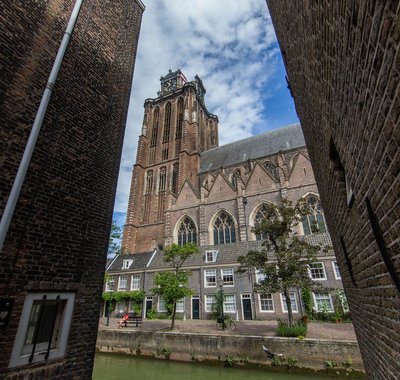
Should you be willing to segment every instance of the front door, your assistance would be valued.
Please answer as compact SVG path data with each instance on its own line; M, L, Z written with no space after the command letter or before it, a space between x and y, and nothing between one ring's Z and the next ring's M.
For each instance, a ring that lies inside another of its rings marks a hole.
M192 319L200 319L200 303L199 296L193 296L192 299Z
M251 296L249 295L244 295L246 294L242 295L242 302L243 316L244 320L252 320L252 315L251 300Z
M152 310L153 304L153 297L146 297L146 310L145 312L146 318L148 317L148 313Z

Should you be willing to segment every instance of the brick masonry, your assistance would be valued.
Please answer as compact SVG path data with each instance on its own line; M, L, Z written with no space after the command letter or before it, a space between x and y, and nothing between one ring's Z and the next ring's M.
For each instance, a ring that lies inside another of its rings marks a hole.
M92 0L84 2L67 52L61 68L3 250L0 257L0 297L13 297L15 301L9 325L0 330L0 378L15 379L55 378L60 379L91 379L104 269L130 91L143 7L139 1L124 0L102 1ZM5 0L0 3L0 111L2 118L0 133L1 148L0 207L4 209L43 91L75 1L69 0L37 1L32 0L18 1ZM66 354L62 359L11 370L8 365L26 292L75 292L76 296Z
M400 35L399 18L400 6L398 1L279 1L267 0L287 69L289 85L302 126L343 279L367 373L371 379L397 379L400 371L400 221L400 148L400 136L399 119L400 109L399 86L400 67L399 60Z

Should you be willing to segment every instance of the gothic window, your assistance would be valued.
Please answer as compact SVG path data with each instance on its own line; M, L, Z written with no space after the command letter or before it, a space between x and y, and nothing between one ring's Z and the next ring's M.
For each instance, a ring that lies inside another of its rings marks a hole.
M197 232L196 227L194 222L191 218L187 217L185 217L181 223L178 230L178 245L182 246L187 243L190 242L197 244Z
M152 132L151 136L150 147L152 147L156 145L157 143L157 137L159 122L159 109L158 107L154 110L153 121Z
M240 169L236 169L232 174L231 179L231 183L233 187L237 190L238 186L238 179L242 178L241 177L241 174Z
M162 161L168 160L169 152L168 146L166 149L165 147L162 151Z
M151 194L152 190L153 182L153 171L151 170L146 173L146 179L145 194Z
M166 188L166 167L162 167L160 168L159 177L159 192L164 192Z
M176 135L176 139L182 138L181 137L182 133L182 129L184 114L184 102L182 97L180 97L177 104L177 116Z
M321 206L320 201L316 196L308 196L306 200L309 211L309 215L305 216L302 221L303 230L305 235L309 235L315 233L326 232L326 226L324 214Z
M170 132L171 116L171 104L169 101L166 105L165 110L164 124L163 143L164 143L169 141Z
M270 161L266 161L263 165L266 170L276 182L279 182L279 175L277 166L272 162Z
M179 168L177 163L173 165L172 180L172 188L171 190L176 194L178 190L178 172Z
M257 211L257 212L254 218L254 226L256 227L262 224L263 220L271 216L271 207L266 204L262 204ZM266 236L262 233L258 234L256 234L256 240L265 240Z
M214 235L214 245L236 243L236 237L235 224L233 219L226 211L221 211L218 215L214 223L213 229Z

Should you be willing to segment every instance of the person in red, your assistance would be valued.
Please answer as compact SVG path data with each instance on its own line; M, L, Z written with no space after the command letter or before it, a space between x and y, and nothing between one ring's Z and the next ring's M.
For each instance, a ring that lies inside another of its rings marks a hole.
M128 310L125 310L123 315L121 319L118 322L118 328L121 328L124 324L125 326L125 324L129 317L129 315L127 311Z

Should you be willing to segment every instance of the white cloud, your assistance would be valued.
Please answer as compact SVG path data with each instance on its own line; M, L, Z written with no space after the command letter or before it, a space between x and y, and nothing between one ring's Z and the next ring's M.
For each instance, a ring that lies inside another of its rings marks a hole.
M262 115L266 95L265 88L275 70L279 53L273 28L265 2L261 0L173 0L144 0L145 6L136 62L133 86L115 206L115 210L125 212L127 207L132 167L136 158L136 146L142 123L144 99L155 98L159 89L159 78L170 70L181 68L188 80L192 80L197 73L201 77L207 90L206 99L207 109L219 117L219 129L220 145L250 136L255 128L266 122ZM266 124L262 129L269 129Z

